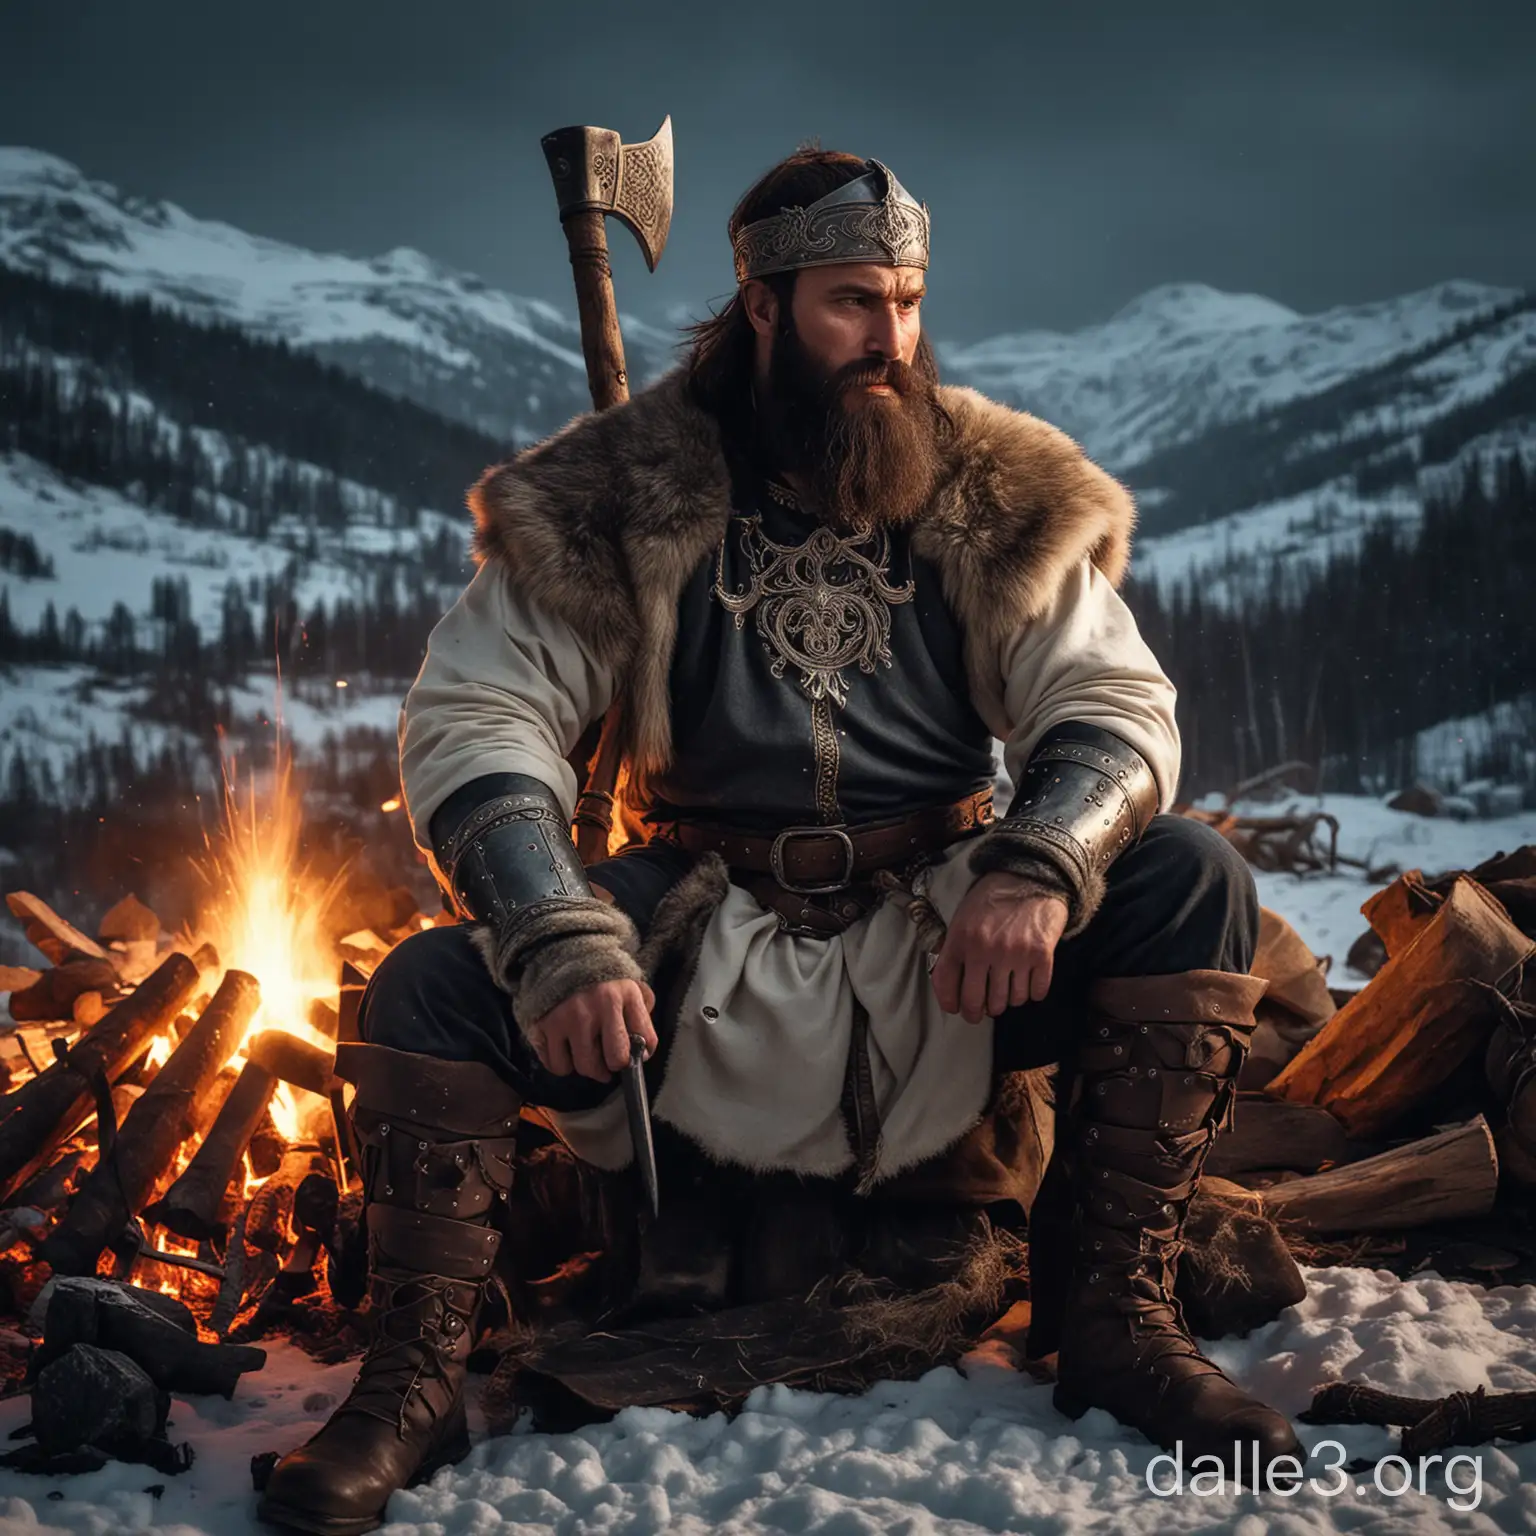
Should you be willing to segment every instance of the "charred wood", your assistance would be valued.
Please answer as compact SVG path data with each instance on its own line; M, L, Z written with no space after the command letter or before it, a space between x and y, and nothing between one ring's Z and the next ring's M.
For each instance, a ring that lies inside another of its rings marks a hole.
M163 1198L146 1213L149 1218L184 1238L224 1240L231 1216L229 1193L232 1181L240 1175L242 1158L256 1129L266 1117L277 1080L260 1065L248 1060L194 1157Z
M148 1048L154 1035L165 1029L198 983L198 967L184 955L172 954L139 988L117 1005L55 1065L11 1095L0 1108L0 1197L7 1196L44 1163L94 1111L99 1084L112 1082Z
M179 1146L191 1132L216 1078L237 1047L259 1003L260 991L254 976L230 970L212 1001L125 1119L112 1153L103 1158L44 1247L45 1256L57 1273L72 1274L91 1273L102 1250L119 1239L129 1220L151 1199L157 1182L169 1171Z

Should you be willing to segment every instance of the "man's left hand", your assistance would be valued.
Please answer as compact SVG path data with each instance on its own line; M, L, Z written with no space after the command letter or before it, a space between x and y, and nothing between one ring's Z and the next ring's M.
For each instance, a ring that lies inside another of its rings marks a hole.
M1069 909L1064 897L1045 895L1008 873L990 873L979 878L959 904L938 954L931 978L940 1007L975 1023L1003 1012L1007 1007L1044 999L1051 984L1055 948L1068 921Z

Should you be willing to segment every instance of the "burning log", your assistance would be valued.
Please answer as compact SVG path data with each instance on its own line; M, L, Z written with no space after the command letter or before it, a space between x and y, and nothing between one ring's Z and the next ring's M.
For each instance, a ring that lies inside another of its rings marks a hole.
M199 1149L165 1196L145 1213L147 1218L188 1239L222 1239L227 1235L229 1220L227 1194L253 1133L266 1115L276 1086L276 1078L258 1063L248 1060Z
M1467 1124L1328 1172L1272 1186L1259 1196L1262 1212L1278 1222L1320 1233L1353 1233L1410 1229L1428 1223L1484 1215L1492 1209L1498 1183L1498 1165L1492 1135L1485 1119L1480 1115Z
M360 1163L342 1093L342 1086L334 1074L335 1050L326 1051L283 1030L263 1031L251 1044L249 1055L252 1062L258 1062L284 1082L329 1100L332 1122L328 1139L334 1142L338 1183L344 1186L360 1176Z
M92 1273L101 1250L118 1239L133 1216L142 1209L195 1123L200 1106L228 1058L233 1054L259 1004L259 985L253 976L231 969L200 1019L133 1107L120 1130L112 1152L98 1164L65 1217L44 1245L44 1256L58 1274Z
M284 1030L264 1030L252 1041L248 1051L248 1059L264 1068L274 1078L323 1097L327 1096L332 1086L334 1066L334 1050L328 1052Z
M111 1082L147 1050L153 1037L165 1028L198 984L198 966L184 955L173 954L134 992L115 1006L62 1060L6 1099L0 1124L0 1198L6 1197L45 1162L95 1109L98 1082Z
M329 1176L329 1162L317 1144L311 1141L290 1146L278 1170L256 1191L249 1204L245 1240L251 1246L276 1255L292 1239L291 1224L298 1187L313 1173Z
M1424 1098L1486 1038L1492 1021L1489 992L1508 980L1536 949L1536 943L1515 928L1501 906L1471 879L1461 879L1429 921L1265 1088L1269 1095L1299 1103L1317 1103L1331 1112L1353 1138L1374 1135Z

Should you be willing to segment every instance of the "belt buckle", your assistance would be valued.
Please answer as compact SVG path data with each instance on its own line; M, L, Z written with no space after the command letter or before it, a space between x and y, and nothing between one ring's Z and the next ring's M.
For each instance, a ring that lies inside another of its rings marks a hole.
M833 893L844 888L852 882L857 857L851 838L842 826L802 826L784 829L774 837L769 856L770 868L774 879L782 889L793 894L805 896ZM841 842L845 861L844 871L838 879L829 883L793 884L784 871L784 849L789 840L831 836Z

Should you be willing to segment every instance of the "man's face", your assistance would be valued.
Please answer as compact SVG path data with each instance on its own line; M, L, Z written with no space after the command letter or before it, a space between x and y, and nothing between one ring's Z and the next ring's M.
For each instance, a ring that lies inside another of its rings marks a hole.
M938 421L931 354L921 346L922 273L918 269L849 264L800 269L786 311L767 284L748 284L744 302L758 336L758 397L764 441L782 470L802 476L824 521L857 527L908 521L925 505L938 470Z
M797 274L791 305L794 329L803 347L829 375L854 362L883 360L912 364L921 335L920 307L926 286L922 269L863 263L804 268ZM888 384L864 386L872 393L890 393Z

